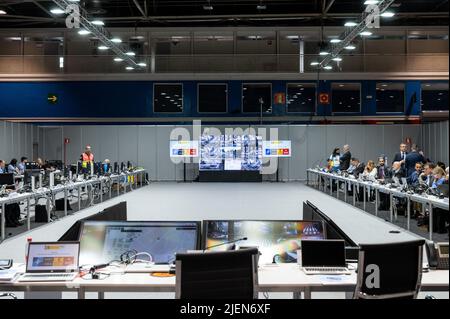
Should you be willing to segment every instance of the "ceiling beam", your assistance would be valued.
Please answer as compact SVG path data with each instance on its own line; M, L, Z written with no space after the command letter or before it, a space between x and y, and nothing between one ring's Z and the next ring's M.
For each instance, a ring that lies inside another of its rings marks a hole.
M147 19L147 16L145 12L140 5L138 1L139 0L133 0L134 3L136 7L145 19L146 17Z
M54 15L42 5L38 2L34 0L30 1L43 11L48 15L51 17L54 17Z
M330 0L323 13L323 15L327 15L327 14L333 5L335 1L336 0Z

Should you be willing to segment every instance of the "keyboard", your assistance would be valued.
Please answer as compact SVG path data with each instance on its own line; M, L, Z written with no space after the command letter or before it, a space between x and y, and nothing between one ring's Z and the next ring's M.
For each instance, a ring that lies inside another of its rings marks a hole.
M37 282L58 281L71 281L75 279L77 275L77 273L44 273L36 274L24 273L18 280L18 282Z
M349 269L345 267L304 267L302 268L305 274L310 275L350 275L351 273Z

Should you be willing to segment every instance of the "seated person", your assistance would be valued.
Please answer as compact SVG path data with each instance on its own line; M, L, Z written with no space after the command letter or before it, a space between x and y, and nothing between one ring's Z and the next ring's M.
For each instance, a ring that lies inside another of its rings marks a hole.
M438 166L433 171L434 181L431 188L435 189L439 186L445 183L446 179L445 178L445 172L442 168Z
M433 171L436 167L437 166L433 163L426 163L424 166L423 171L419 178L419 184L424 185L428 186L426 187L431 187L433 183L434 180L433 175Z
M7 172L6 165L5 161L0 159L0 174L8 173Z
M19 169L17 167L17 159L13 158L10 162L8 166L8 173L12 173L18 175L19 173Z
M433 232L436 232L440 234L448 233L448 227L447 225L449 221L449 217L448 210L446 211L442 209L438 208L433 208ZM438 187L446 182L445 176L445 172L442 168L438 166L433 171L434 181L432 187L434 189L438 188Z
M353 168L354 166L353 173L354 177L358 179L360 174L362 174L364 171L365 167L364 163L360 162L360 160L356 158L352 158L352 163L351 161Z
M25 170L26 166L25 168L27 161L28 163L28 158L26 157L22 157L20 162L17 166L18 169L20 174L24 174Z
M370 160L369 160L366 167L365 168L363 173L363 177L367 178L365 179L373 180L376 178L377 174L377 169L375 166L375 165L374 161Z
M383 156L378 157L377 174L376 179L382 182L384 182L386 178L389 178L389 174L390 174L389 170L386 166L385 161L385 157Z
M414 187L419 185L419 179L421 174L422 174L423 165L421 162L417 162L415 166L415 170L407 179L408 185L412 186Z
M391 177L397 177L399 180L406 177L406 171L402 166L401 162L394 162L392 165L391 173Z

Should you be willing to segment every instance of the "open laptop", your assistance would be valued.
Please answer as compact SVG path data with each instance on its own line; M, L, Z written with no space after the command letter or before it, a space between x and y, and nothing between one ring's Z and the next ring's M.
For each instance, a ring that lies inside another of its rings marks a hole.
M80 246L79 242L30 242L28 250L28 258L26 266L26 273L19 277L18 282L36 282L59 281L72 281L77 277L79 269L79 256Z
M345 240L301 240L301 255L302 269L306 275L333 275L352 274L346 266L345 247Z

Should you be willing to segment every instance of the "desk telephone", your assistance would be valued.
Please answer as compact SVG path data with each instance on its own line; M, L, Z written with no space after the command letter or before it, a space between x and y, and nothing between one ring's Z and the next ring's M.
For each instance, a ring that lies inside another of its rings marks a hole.
M449 270L449 243L436 243L432 242L426 244L426 249L430 268L435 268L439 270Z

